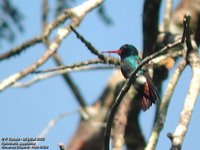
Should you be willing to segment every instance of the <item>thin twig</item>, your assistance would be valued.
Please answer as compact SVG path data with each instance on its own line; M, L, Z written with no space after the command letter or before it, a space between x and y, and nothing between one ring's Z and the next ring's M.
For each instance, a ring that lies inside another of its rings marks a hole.
M89 42L79 33L75 30L73 26L70 26L72 31L76 34L77 38L81 40L81 42L83 42L90 52L98 56L98 58L102 60L106 63L115 64L119 64L119 63L116 59L107 57L104 55L98 50Z
M166 46L159 51L147 57L141 61L141 62L135 70L133 71L132 72L130 76L126 81L124 85L118 95L113 105L112 106L108 116L107 122L107 126L105 132L104 146L104 150L109 150L109 145L110 133L113 120L114 117L118 107L122 100L124 96L127 92L129 89L131 85L131 80L132 82L136 74L142 67L144 65L150 61L151 59L155 58L160 55L177 46L180 44L181 44L181 40L178 40L173 43Z
M60 115L53 119L49 121L48 125L45 127L43 131L39 134L38 138L44 138L49 131L57 124L57 122L61 120L62 118L70 116L80 111L79 109L75 110L74 110L70 112L61 113ZM39 141L37 141L36 144L37 145L41 142Z
M92 60L85 61L78 63L66 66L61 66L57 67L44 70L40 70L32 72L37 74L40 73L44 73L56 71L63 70L71 68L71 69L80 67L85 66L92 64L104 63L103 62L103 61L99 59L90 59Z
M42 41L45 37L42 35L38 35L40 36L37 36L25 42L19 46L16 47L11 49L0 55L0 61L6 59L11 58L9 57L17 55L21 54L21 52L25 50L25 49L38 43L41 43ZM48 34L47 35L48 37Z
M113 66L79 66L81 67L71 68L67 68L63 70L59 70L54 72L43 74L36 76L29 80L24 82L17 82L11 87L28 87L42 80L49 79L49 78L64 74L69 73L67 72L77 71L81 71L100 70L113 69L117 67Z

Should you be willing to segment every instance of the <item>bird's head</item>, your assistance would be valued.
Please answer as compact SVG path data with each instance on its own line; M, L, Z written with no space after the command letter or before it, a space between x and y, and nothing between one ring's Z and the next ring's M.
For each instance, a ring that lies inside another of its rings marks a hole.
M138 55L138 51L137 50L134 46L129 44L126 44L122 46L121 45L120 49L116 50L112 50L103 52L104 53L115 53L119 55L120 55L121 59L123 57L131 56L129 55L135 55L133 56Z

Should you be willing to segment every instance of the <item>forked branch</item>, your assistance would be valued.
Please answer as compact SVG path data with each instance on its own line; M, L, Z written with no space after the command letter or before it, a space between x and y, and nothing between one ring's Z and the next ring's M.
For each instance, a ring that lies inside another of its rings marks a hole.
M128 91L131 85L131 81L135 78L136 73L147 63L151 60L165 53L172 48L173 48L181 44L181 40L178 40L171 44L169 44L163 48L159 51L147 57L141 61L141 62L136 69L132 72L130 76L126 81L124 85L118 95L112 106L108 116L106 129L105 132L104 146L104 150L109 150L109 142L111 129L114 117L117 110L123 98Z

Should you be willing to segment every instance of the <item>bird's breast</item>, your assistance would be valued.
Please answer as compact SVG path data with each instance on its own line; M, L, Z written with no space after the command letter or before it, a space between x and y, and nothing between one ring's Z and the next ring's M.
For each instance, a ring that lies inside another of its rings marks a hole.
M140 76L136 77L135 84L137 84L139 86L143 86L147 81L145 76L143 75L138 75Z

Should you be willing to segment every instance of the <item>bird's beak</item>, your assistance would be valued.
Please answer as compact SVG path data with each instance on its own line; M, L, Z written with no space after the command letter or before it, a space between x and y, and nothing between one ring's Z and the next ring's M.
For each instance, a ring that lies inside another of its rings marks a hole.
M115 53L120 55L121 53L121 49L117 50L104 51L101 53Z

